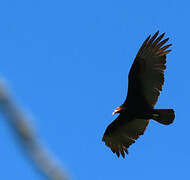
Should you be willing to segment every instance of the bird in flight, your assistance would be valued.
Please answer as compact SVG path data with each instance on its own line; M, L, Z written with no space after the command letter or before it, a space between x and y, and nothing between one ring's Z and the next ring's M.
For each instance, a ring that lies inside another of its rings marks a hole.
M119 115L107 128L102 139L102 140L107 146L111 148L112 152L117 154L118 158L121 154L124 159L126 152L128 155L128 149L130 145L134 143L138 139L140 135L143 135L145 131L150 119L152 119L162 124L167 125L171 124L175 118L174 109L154 109L154 107L162 90L162 87L164 83L164 71L166 68L166 56L171 50L167 49L173 44L164 44L170 39L168 38L162 40L165 34L165 32L158 37L159 31L158 31L151 37L149 35L140 48L133 63L128 76L128 91L126 99L122 105L116 108L113 114L119 113Z

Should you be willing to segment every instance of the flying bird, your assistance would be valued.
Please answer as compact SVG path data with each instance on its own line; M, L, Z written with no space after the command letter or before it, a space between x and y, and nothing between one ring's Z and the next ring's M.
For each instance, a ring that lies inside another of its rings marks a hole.
M135 143L139 136L144 134L150 119L152 119L162 124L167 125L171 124L175 118L174 109L154 109L154 107L162 90L162 87L164 83L164 71L166 68L166 55L172 50L167 50L172 44L166 44L169 38L162 40L165 34L164 33L158 36L159 32L158 30L152 37L149 35L140 48L133 63L128 76L128 91L126 99L122 105L116 108L113 114L119 113L119 115L107 128L102 139L108 147L110 147L113 153L116 153L119 158L120 154L125 158L125 153L129 154L128 153L128 149L131 144Z

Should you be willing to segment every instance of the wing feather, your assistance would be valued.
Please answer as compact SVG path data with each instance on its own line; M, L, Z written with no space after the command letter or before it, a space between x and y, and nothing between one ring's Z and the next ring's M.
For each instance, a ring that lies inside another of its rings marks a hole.
M154 47L159 43L157 42L161 42L159 41L164 37L165 33L162 34L153 42L152 47Z
M137 88L142 90L137 92L142 94L142 95L150 106L153 107L156 103L160 94L160 91L162 91L162 87L164 83L164 71L166 68L166 55L172 50L168 50L168 49L172 44L165 45L165 43L170 39L168 38L162 40L163 36L164 38L165 33L161 34L157 39L158 33L157 31L153 36L152 38L148 37L142 45L139 51L131 68L129 75L129 80L128 97L131 96L135 97L136 95L134 90L136 86ZM137 68L139 69L135 71L134 69L138 69Z
M149 120L141 119L134 119L130 121L121 122L123 118L122 115L119 115L116 120L111 123L107 128L102 139L105 143L112 151L114 154L115 152L118 157L120 156L120 153L124 159L125 157L125 153L129 154L128 153L128 148L138 139L140 135L143 135L146 128L149 122Z

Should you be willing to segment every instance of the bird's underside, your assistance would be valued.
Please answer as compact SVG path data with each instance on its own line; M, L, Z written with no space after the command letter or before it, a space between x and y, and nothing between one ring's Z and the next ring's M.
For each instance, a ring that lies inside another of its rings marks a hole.
M143 135L149 122L149 119L153 119L160 123L165 124L169 124L173 122L174 118L174 113L173 109L154 109L154 107L162 90L162 86L164 82L164 71L166 68L166 54L172 50L167 50L172 44L164 45L169 38L162 40L165 33L162 34L158 37L159 32L157 32L151 37L153 38L148 37L144 42L139 50L130 70L128 77L128 91L127 96L125 102L114 111L114 114L119 112L119 115L107 128L102 139L108 147L110 147L113 153L116 153L118 157L122 155L124 159L126 152L128 155L128 149L130 145L134 143L138 139L140 135Z

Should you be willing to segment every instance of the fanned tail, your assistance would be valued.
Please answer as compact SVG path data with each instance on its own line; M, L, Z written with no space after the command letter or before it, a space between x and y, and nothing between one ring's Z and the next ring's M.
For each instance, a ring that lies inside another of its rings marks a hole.
M172 109L155 109L155 114L154 112L153 117L152 119L160 123L165 125L169 125L169 124L173 123L175 116L174 110Z

